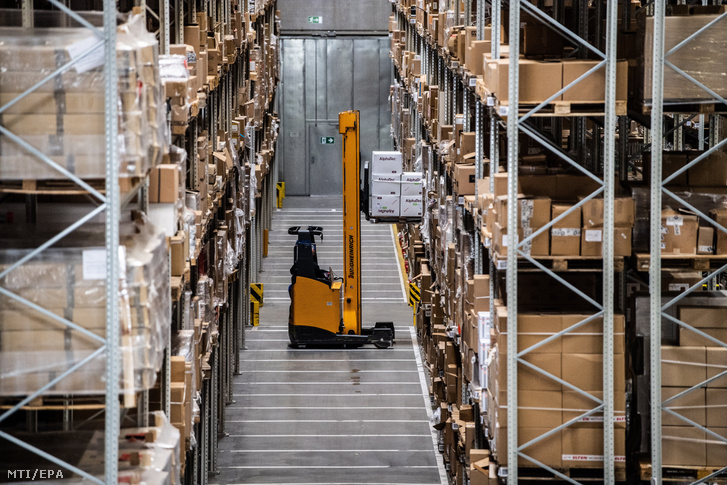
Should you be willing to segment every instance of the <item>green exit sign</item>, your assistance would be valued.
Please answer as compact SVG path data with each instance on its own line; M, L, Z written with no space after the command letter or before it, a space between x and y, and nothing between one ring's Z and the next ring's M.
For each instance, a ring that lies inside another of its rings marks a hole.
M309 16L308 18L308 22L312 24L321 24L322 22L322 17L320 16Z
M334 144L334 137L320 137L320 142L322 145L333 144Z

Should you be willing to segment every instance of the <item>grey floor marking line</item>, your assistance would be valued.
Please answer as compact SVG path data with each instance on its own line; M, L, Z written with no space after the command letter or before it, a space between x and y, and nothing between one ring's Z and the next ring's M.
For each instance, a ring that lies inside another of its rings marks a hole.
M415 329L411 326L410 331L412 337L411 341L415 356L419 373L421 388L421 392L428 418L431 420L433 414L430 404L428 386L426 382L421 357L418 351L418 341ZM444 468L444 464L442 454L439 453L438 440L433 427L430 430L430 435L434 449L435 456L439 469L441 485L448 485L448 479Z
M244 393L246 394L233 393L233 396L239 397L252 396L263 396L267 397L276 396L283 396L287 397L292 396L294 397L299 396L319 396L323 397L340 396L351 396L368 397L373 396L382 397L386 396L387 397L395 396L399 397L404 396L419 396L421 393L327 393L323 394L319 393L308 394L302 393Z
M407 449L403 450L395 449L363 449L341 450L323 450L319 449L311 450L293 450L271 449L264 449L262 450L228 450L227 453L367 453L371 452L376 453L380 452L384 453L401 452L411 452L415 453L428 452L432 451L428 449L421 450L415 449Z
M291 419L287 420L226 420L226 422L237 423L349 423L420 423L429 422L429 419L421 420L357 420L353 419L349 420L338 420L334 419L330 420L317 420Z

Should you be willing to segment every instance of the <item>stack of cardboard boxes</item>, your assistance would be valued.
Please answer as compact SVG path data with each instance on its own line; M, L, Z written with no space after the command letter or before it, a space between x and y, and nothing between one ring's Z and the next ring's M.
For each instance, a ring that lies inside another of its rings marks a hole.
M422 172L405 171L401 152L373 151L369 172L370 176L369 185L370 189L369 206L369 213L372 217L381 218L420 218L422 214L423 197L422 186Z

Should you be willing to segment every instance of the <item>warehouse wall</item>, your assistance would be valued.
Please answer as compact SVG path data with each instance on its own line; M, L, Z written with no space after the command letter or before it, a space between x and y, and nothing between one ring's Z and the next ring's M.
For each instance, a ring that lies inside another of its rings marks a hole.
M279 141L282 158L280 179L286 181L286 192L291 195L335 195L341 193L341 137L338 131L338 115L342 110L357 109L361 112L361 146L362 160L368 160L372 150L391 149L390 126L390 111L388 101L391 72L391 63L388 55L389 37L324 37L320 38L283 38L282 43L281 136ZM333 137L333 144L321 144L321 137Z
M281 12L281 30L283 35L304 32L321 32L336 31L340 34L345 32L366 35L387 35L387 26L388 18L392 11L391 3L387 0L278 0L278 7ZM321 23L314 23L317 19L309 19L316 16Z

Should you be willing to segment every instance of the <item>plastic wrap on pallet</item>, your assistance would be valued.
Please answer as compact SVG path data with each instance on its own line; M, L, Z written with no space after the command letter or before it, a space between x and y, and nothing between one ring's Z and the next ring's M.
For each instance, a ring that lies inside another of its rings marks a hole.
M649 252L649 225L650 203L650 191L648 187L632 187L636 217L633 232L633 250L637 252ZM727 194L719 193L720 188L711 188L711 193L709 187L700 187L699 189L684 187L680 189L676 188L670 189L673 193L705 214L709 214L711 210L727 208ZM662 208L670 207L675 209L683 207L681 203L675 200L664 192L662 202Z
M162 411L156 411L152 413L158 426L142 428L122 428L120 434L120 442L119 449L122 455L136 451L147 455L148 459L142 460L142 467L158 472L168 473L170 483L179 484L181 480L180 444L180 433L168 420Z
M471 233L467 232L460 232L460 250L462 254L464 264L462 269L464 273L463 278L466 281L473 278L475 273L474 268L474 263L473 238Z
M0 287L39 306L43 311L33 309L8 296L0 296L0 395L22 395L31 393L90 356L101 346L106 330L105 248L98 246L103 234L102 230L95 238L80 238L81 234L67 237L63 244L70 247L48 249L0 279ZM150 388L154 383L163 358L163 350L168 344L171 304L166 241L156 228L144 220L122 225L121 274L119 284L120 351L122 364L121 389L126 392ZM105 354L101 353L45 392L49 395L66 394L96 394L105 392ZM5 250L0 252L0 272L27 254L29 250ZM76 328L68 327L62 320L73 322ZM58 316L61 320L53 319L44 312Z
M12 102L22 93L69 62L75 61L74 66L52 78L0 114L0 124L60 166L82 178L103 178L105 174L105 148L103 46L94 34L85 29L33 29L1 28L0 33L0 106ZM157 67L158 46L154 35L146 31L140 17L132 17L128 23L120 26L117 41L120 177L144 176L149 168L159 163L167 145L165 111ZM8 180L27 179L64 179L63 175L42 161L8 136L0 136L0 179Z

